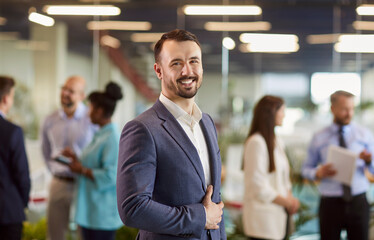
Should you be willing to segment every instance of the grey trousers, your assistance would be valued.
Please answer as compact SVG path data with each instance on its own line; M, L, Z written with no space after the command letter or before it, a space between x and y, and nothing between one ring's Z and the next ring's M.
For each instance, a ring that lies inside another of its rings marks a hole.
M48 204L47 211L47 240L65 240L70 218L70 214L72 202L74 196L75 186L74 182L71 182L54 177L53 177L50 184Z

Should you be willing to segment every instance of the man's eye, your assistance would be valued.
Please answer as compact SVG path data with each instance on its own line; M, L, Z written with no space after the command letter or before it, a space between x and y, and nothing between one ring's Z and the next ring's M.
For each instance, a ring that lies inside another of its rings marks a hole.
M175 62L171 64L173 65L171 66L178 66L182 64L179 62Z

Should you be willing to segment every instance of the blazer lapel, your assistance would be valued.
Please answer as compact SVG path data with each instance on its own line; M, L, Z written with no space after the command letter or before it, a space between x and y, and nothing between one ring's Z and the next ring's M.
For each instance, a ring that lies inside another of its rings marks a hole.
M203 168L200 158L195 147L183 129L178 122L174 117L165 107L159 100L153 106L159 118L164 120L163 127L168 133L177 143L185 153L192 163L200 178L202 182L205 190L205 180Z
M215 189L219 186L221 173L218 173L218 169L219 167L217 161L217 155L219 148L218 150L217 139L215 133L215 129L212 128L212 123L208 116L204 114L203 115L201 122L200 120L200 125L205 138L205 139L209 153L210 166L212 181L212 183Z

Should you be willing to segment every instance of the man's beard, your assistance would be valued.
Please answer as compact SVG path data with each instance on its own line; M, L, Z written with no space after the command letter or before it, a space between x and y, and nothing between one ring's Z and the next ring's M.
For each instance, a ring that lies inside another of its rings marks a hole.
M199 87L198 85L199 81L199 77L197 76L191 76L189 77L182 77L176 80L176 83L178 84L174 85L173 83L168 84L167 87L177 95L181 97L189 99L194 97L197 93ZM185 80L189 80L187 79L192 79L195 83L195 85L193 86L188 90L187 91L182 88L177 87L179 82L182 85L181 81ZM195 89L192 89L193 88Z
M70 108L74 106L74 103L70 100L65 101L62 99L61 98L61 103L63 107L68 108Z
M335 123L339 125L347 125L351 122L351 118L335 118Z

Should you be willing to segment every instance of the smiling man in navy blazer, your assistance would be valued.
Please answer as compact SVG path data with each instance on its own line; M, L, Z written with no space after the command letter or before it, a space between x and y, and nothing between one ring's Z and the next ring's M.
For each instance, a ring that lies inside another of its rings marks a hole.
M12 77L0 76L0 238L10 240L20 240L22 232L22 223L25 219L24 208L26 208L29 199L30 185L29 171L22 130L20 127L13 124L5 119L5 115L7 114L13 103L14 95L14 88L15 82Z
M147 111L125 125L121 136L117 180L117 191L118 207L121 218L126 225L140 229L137 239L167 240L172 239L226 239L223 218L223 205L220 195L221 161L215 126L210 116L201 112L193 99L202 83L202 59L200 45L195 35L184 30L177 29L164 34L155 46L155 60L154 69L161 82L161 93L157 102Z

